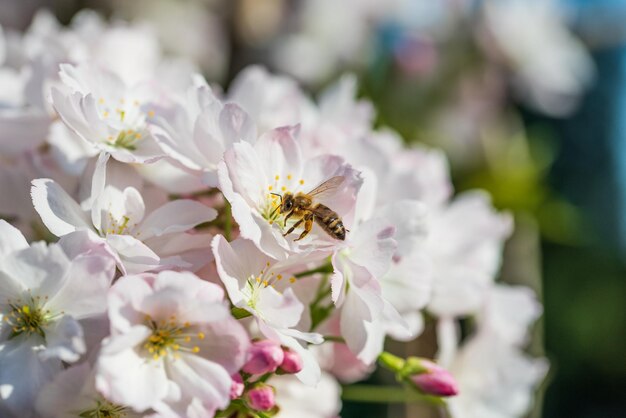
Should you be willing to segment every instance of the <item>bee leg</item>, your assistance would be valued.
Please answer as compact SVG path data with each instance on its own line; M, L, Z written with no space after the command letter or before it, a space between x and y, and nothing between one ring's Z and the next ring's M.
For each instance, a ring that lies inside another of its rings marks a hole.
M293 232L304 220L304 218L303 218L299 220L287 231L287 232L282 235L285 236L286 236Z
M288 213L284 220L284 225L286 228L287 221L289 217L290 217L294 214L294 210L292 210L292 211Z
M313 221L312 217L309 217L305 219L305 221L304 230L298 238L293 241L298 241L304 238L312 229L313 225Z

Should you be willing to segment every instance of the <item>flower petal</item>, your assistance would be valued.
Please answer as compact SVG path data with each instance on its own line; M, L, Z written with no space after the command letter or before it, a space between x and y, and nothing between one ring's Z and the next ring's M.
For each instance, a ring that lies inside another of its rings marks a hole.
M0 414L11 417L30 418L34 416L33 410L36 397L41 387L63 369L61 361L57 359L51 359L43 361L39 358L38 353L30 344L19 339L15 339L0 345L0 385Z
M86 349L82 327L75 319L68 315L64 315L61 319L55 322L52 326L45 329L46 341L46 348L39 353L40 358L45 361L49 359L56 358L69 363L76 362L86 351Z
M28 243L20 231L16 228L4 220L0 219L0 260L13 252L28 248Z
M150 213L137 228L137 232L143 240L147 239L153 236L159 236L172 233L187 231L200 224L205 222L209 222L216 218L217 214L216 210L196 201L190 200L175 200L164 205Z
M82 229L92 229L88 218L86 214L74 200L55 182L49 179L37 179L32 181L31 195L33 200L33 204L47 228L56 236L61 236Z

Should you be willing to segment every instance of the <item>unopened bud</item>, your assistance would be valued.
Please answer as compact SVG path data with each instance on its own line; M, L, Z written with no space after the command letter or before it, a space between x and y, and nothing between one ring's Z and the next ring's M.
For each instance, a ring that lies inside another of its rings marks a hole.
M247 401L250 407L255 410L262 411L268 411L275 407L275 399L274 388L270 386L262 384L263 385L258 385L248 391L247 395Z
M426 394L444 397L453 396L458 393L458 386L456 381L450 372L434 363L427 360L422 360L421 364L425 371L421 373L410 376L410 380L418 389Z
M239 373L237 373L231 376L232 380L230 392L230 399L233 400L238 398L242 395L245 388L245 385L241 376Z
M248 360L244 365L242 369L245 372L253 375L257 375L274 372L282 363L284 359L283 350L279 344L270 340L261 340L253 343L248 353Z
M303 367L303 362L301 356L296 352L289 349L284 349L283 351L284 357L283 361L280 366L280 369L284 372L289 374L293 374L297 373L301 371Z

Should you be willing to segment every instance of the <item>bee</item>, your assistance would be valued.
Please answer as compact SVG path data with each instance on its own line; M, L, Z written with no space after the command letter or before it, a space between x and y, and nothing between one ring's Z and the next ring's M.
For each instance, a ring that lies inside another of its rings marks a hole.
M299 220L282 236L289 235L304 222L304 230L298 238L293 241L298 241L302 239L312 230L314 220L328 235L339 240L345 240L346 234L346 229L343 224L341 217L334 211L328 207L320 203L315 202L314 198L333 191L339 187L344 181L346 177L340 176L335 176L322 183L311 191L307 193L298 192L297 194L287 193L281 195L274 193L273 194L280 197L281 201L277 208L281 213L286 214L284 225L286 227L288 219L292 217Z

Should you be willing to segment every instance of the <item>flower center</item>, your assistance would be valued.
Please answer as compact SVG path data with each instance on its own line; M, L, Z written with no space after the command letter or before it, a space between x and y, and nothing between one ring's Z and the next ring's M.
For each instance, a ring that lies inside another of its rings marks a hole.
M95 408L93 409L83 411L78 414L78 417L83 418L121 418L126 416L129 408L123 406L119 406L112 403L106 400L98 400Z
M136 145L145 135L145 130L146 116L150 117L154 117L154 112L150 111L147 116L141 108L141 103L137 100L127 100L123 97L117 101L100 98L97 103L98 110L100 117L108 121L113 126L119 129L117 136L111 135L105 138L105 142L114 147L121 148L133 151L136 150Z
M108 144L117 148L122 148L133 151L136 150L136 143L142 138L142 134L136 130L130 129L119 131L117 138L108 135L107 140Z
M8 304L11 310L7 314L3 316L3 320L11 327L12 331L11 338L24 334L28 335L37 334L45 339L45 333L44 329L49 323L60 315L53 315L50 310L45 310L42 306L42 298L39 296L30 296L25 299L19 298L16 300L9 300ZM44 302L49 298L45 297Z
M205 334L201 332L194 333L190 331L191 324L188 321L180 325L174 315L168 320L154 321L150 316L146 316L146 320L149 326L152 330L152 334L144 341L143 348L151 355L154 360L158 360L163 357L171 355L176 359L179 355L179 351L198 353L201 348L193 343L194 339L201 340L205 340Z
M108 226L105 232L106 235L124 235L122 234L130 235L130 229L136 225L129 225L130 219L127 215L122 216L121 220L115 219L112 213L108 211L108 217L109 219Z
M306 184L302 178L296 181L292 174L288 174L284 179L278 173L273 177L273 182L266 187L266 193L264 201L260 204L260 212L264 219L265 219L271 224L277 223L281 229L284 229L282 220L286 214L281 213L280 207L281 201L281 196Z
M271 263L267 262L265 267L260 272L257 276L251 275L248 279L243 292L247 300L247 304L250 308L255 309L261 290L269 286L274 287L277 282L281 281L285 277L281 274L277 274L274 272L270 271ZM293 283L297 280L292 275L289 279L290 283Z

